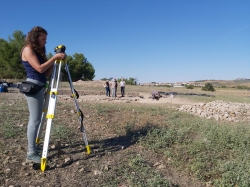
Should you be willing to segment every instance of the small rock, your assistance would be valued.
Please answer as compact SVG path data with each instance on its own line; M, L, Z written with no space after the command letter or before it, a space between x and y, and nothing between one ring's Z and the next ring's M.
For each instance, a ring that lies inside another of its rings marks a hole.
M27 162L22 162L23 167L24 166L28 165Z
M108 171L109 170L109 166L107 165L105 165L104 168L105 171Z
M83 172L84 170L84 168L82 168L77 171L79 172Z
M10 173L11 171L10 167L9 169L8 167L5 171L5 173Z
M159 164L161 165L157 166L157 169L165 169L167 167L163 164Z
M72 162L72 158L68 157L64 159L65 164L68 164Z
M153 166L155 167L160 165L162 163L156 162Z
M101 175L102 173L102 172L98 170L94 170L94 175Z

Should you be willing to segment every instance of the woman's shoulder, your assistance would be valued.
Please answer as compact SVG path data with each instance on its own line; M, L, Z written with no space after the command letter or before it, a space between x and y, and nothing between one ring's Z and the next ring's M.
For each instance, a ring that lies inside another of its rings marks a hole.
M33 48L29 45L25 45L24 47L23 45L23 49L31 49Z
M32 52L33 53L34 52L31 46L29 45L27 45L23 47L22 50L23 53L28 53Z
M20 56L22 57L22 60L26 61L25 56L30 55L28 54L32 54L32 50L31 46L27 45L25 47L24 45L20 52Z

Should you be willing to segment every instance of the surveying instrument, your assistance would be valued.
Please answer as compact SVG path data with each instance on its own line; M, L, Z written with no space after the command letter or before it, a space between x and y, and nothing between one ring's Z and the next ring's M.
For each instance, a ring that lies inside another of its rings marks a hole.
M74 100L81 127L81 132L83 133L83 137L85 144L87 152L87 154L90 154L90 145L89 147L83 123L84 116L78 105L78 101L77 100L79 97L78 93L75 90L73 86L68 65L64 58L61 60L56 60L54 63L53 71L51 77L51 79L46 89L45 96L43 111L41 118L41 123L40 123L36 139L36 144L39 144L42 130L44 122L45 122L45 118L47 118L47 124L45 134L45 136L41 161L41 171L45 171L47 158L49 143L51 129L52 125L52 121L55 116L56 103L57 99L59 84L60 80L61 68L63 62L65 64L65 68L68 75L68 80L70 85L72 96L71 96ZM55 52L58 53L64 53L66 49L65 45L60 45L55 48Z

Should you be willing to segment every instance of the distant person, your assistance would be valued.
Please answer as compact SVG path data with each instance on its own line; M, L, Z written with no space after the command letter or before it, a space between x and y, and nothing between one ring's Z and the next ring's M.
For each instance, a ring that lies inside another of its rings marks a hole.
M114 79L115 85L115 97L117 97L117 88L118 84L116 78Z
M106 92L106 96L110 97L110 88L109 81L106 81L104 85Z
M120 82L121 93L121 97L124 97L125 95L125 84L126 84L123 78L122 78Z
M111 91L112 97L116 97L115 88L115 79L113 79L111 83Z
M159 100L161 96L159 92L157 91L153 91L152 94L152 99L154 99Z

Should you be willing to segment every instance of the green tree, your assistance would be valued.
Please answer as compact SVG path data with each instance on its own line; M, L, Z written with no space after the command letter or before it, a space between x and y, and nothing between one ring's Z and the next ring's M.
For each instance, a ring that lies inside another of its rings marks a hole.
M22 65L20 56L20 52L24 44L25 37L26 37L21 31L17 30L12 35L12 37L9 36L8 39L10 41L3 40L5 39L0 39L0 70L1 78L14 78L16 77L18 71L19 78L21 78L25 76L25 71Z
M46 55L47 57L47 59L49 59L53 57L52 53L50 52Z
M67 56L66 61L68 64L70 73L72 80L73 81L77 81L81 79L84 80L93 80L93 79L95 76L95 70L90 62L88 62L84 55L80 53L76 53L72 56ZM65 65L63 65L62 71L63 77L63 81L68 80L68 76L65 69Z
M212 84L210 83L206 83L205 86L202 87L202 90L207 91L213 91L211 92L215 91L215 90Z
M137 83L137 79L135 78L130 78L132 77L128 78L123 78L127 86L128 85L136 85ZM120 82L121 80L121 78L119 78L118 77L117 82Z
M136 80L137 79L133 78L130 77L129 79L125 79L126 84L129 85L135 85L136 84Z
M12 37L9 36L7 41L1 38L0 39L0 79L4 79L13 78L23 79L26 77L26 73L21 61L20 54L21 50L24 45L24 43L26 36L21 31L17 30L12 35ZM73 56L68 56L66 60L67 60L69 67L72 79L72 81L76 81L82 78L85 80L92 80L95 76L95 71L91 63L87 61L87 58L82 54L75 53ZM52 53L48 53L46 58L50 59L53 56ZM66 74L65 68L62 68L62 74ZM62 78L66 79L67 75Z

